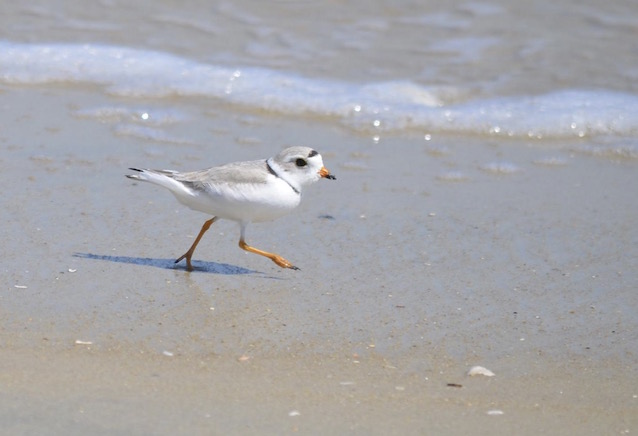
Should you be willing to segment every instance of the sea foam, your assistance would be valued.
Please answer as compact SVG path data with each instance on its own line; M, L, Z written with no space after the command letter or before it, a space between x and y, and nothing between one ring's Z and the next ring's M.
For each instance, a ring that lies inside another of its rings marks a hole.
M361 131L386 132L415 129L432 133L436 132L504 136L515 138L574 138L599 135L632 136L638 134L638 96L602 90L561 90L543 95L481 98L458 101L463 89L429 87L403 80L384 82L354 83L318 78L306 78L293 73L253 67L232 68L205 63L158 51L95 44L25 44L0 41L0 82L7 84L40 84L69 83L102 85L107 93L128 98L205 97L257 109L293 115L305 114L334 118L350 128Z

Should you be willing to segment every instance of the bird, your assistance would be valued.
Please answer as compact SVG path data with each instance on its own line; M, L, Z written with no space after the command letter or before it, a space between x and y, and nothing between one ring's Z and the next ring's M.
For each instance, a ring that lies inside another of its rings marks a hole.
M197 246L205 233L211 225L220 219L230 220L239 223L240 229L239 247L246 251L267 257L280 267L295 270L300 269L279 255L256 248L247 244L245 239L246 229L249 223L269 221L279 218L289 213L300 204L303 190L320 179L337 180L325 167L322 157L315 149L303 146L294 146L285 149L275 156L265 159L237 162L190 172L181 172L170 170L159 170L136 168L128 168L135 174L126 174L127 178L161 186L169 190L179 202L193 210L205 213L213 217L204 222L199 233L188 251L175 260L175 265L185 259L187 271L193 271L192 257Z

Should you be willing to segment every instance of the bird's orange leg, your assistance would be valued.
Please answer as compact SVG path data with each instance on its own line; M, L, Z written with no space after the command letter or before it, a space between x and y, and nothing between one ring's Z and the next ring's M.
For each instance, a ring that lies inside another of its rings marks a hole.
M216 216L205 222L202 227L199 233L194 242L188 251L177 259L174 263L179 263L181 260L186 259L187 267L187 271L194 271L191 263L191 259L196 247L204 234L210 227L218 218Z
M299 270L299 268L291 264L289 261L278 255L264 251L248 245L242 236L239 242L239 247L247 251L266 257L270 259L279 266L283 268L287 268L295 270Z

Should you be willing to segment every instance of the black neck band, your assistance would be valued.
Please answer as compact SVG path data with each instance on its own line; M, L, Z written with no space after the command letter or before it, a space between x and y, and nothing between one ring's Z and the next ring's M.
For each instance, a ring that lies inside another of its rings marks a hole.
M265 161L266 165L269 172L269 173L278 178L279 178L287 183L295 193L300 194L300 192L286 180L279 176L270 165L268 161L268 160Z

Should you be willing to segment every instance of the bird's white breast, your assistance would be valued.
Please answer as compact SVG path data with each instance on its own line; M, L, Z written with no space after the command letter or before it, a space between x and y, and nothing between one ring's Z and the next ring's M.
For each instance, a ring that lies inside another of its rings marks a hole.
M283 180L270 174L265 183L220 183L206 185L205 189L199 190L190 189L188 194L173 192L179 201L190 208L224 219L248 222L256 222L273 220L289 213L300 204L301 195L297 193Z

